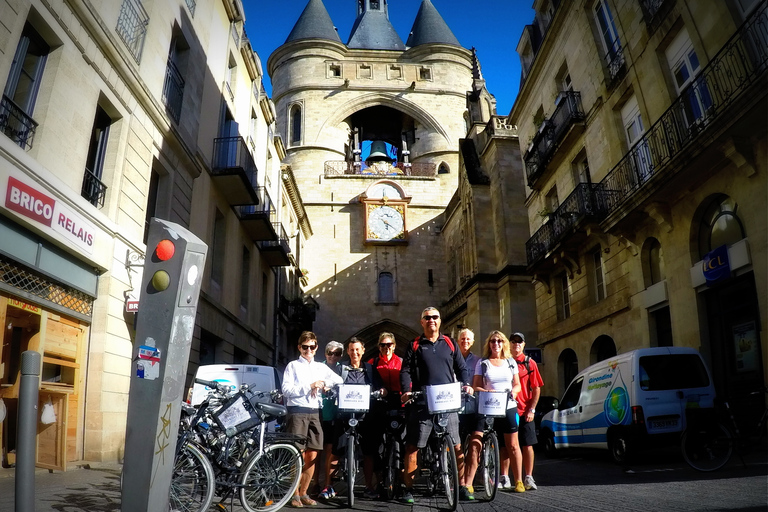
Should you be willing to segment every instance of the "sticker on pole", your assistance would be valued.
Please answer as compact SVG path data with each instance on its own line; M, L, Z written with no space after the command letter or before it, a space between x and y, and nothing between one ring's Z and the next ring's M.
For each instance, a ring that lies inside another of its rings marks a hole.
M154 380L159 377L160 369L160 350L154 347L146 346L139 346L138 359L136 363L136 376L141 379Z

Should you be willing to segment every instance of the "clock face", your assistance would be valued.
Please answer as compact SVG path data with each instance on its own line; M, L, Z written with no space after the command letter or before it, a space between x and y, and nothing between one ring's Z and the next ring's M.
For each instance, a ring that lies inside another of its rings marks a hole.
M404 205L398 205L392 206L388 205L369 205L368 216L368 227L367 240L380 241L405 240L404 219Z

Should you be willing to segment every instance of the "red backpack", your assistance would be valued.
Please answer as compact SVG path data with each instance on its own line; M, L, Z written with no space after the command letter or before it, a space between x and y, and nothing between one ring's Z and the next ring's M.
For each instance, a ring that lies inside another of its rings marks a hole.
M447 336L443 334L441 334L441 338L446 342L450 349L452 354L455 352L455 348L453 343L451 339ZM413 351L415 352L419 347L419 343L420 337L417 337L413 342Z

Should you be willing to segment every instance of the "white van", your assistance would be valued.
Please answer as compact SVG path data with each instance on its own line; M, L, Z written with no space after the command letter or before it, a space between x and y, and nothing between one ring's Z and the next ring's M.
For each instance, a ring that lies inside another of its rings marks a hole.
M715 392L710 374L698 351L691 348L673 347L639 349L607 359L589 367L578 374L567 388L557 408L545 415L541 422L541 439L545 452L553 455L558 448L579 447L609 449L615 462L625 462L629 456L641 446L651 441L654 446L664 442L679 442L681 434L686 427L686 416L694 409L710 409L714 407Z
M279 377L276 369L270 366L229 364L200 365L196 373L196 379L219 382L230 385L233 391L239 388L241 384L247 384L252 391L270 391L281 387ZM190 401L191 405L195 406L201 403L212 389L194 382ZM263 401L269 401L268 396Z

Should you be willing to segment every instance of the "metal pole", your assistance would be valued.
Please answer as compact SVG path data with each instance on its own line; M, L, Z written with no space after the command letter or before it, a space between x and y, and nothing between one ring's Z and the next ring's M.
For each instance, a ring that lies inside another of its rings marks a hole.
M21 354L21 370L18 404L16 451L17 455L15 473L15 512L35 512L35 484L36 442L38 413L39 381L41 365L41 355L34 351L26 351Z

